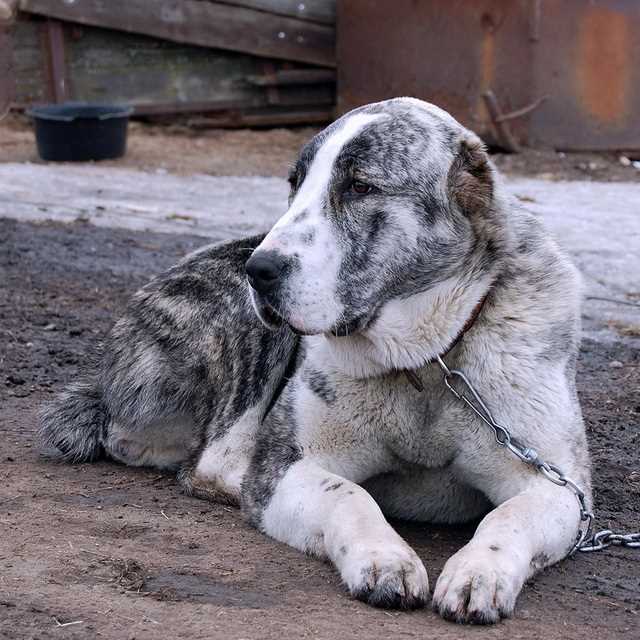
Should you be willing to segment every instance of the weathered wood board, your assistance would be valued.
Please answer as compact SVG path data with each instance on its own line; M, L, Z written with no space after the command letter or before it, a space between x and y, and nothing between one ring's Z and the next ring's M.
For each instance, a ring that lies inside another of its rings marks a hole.
M16 85L15 102L19 105L24 106L34 103L42 103L52 99L51 89L47 71L48 66L43 45L42 22L36 21L18 20L13 28L13 47L12 64Z
M13 71L12 53L12 40L8 25L4 25L0 19L0 117L4 116L15 96L15 75Z
M58 0L22 0L20 6L22 11L77 23L148 35L177 42L242 52L266 57L311 63L326 66L335 66L335 31L333 26L241 6L201 0L182 0L170 3L163 0L87 0L71 3ZM266 2L255 3L266 6Z
M69 99L94 102L109 101L134 105L138 114L233 110L270 109L276 116L279 109L293 109L297 112L320 109L327 119L335 100L334 77L329 70L311 69L299 64L260 58L251 55L179 44L146 36L105 29L65 24L64 29L64 48L66 84ZM17 103L24 106L53 99L49 69L46 20L31 19L17 21L14 34L14 66L17 79Z
M308 20L331 25L335 24L336 18L336 0L331 0L224 0L224 3L256 9L275 14L294 17L304 20Z

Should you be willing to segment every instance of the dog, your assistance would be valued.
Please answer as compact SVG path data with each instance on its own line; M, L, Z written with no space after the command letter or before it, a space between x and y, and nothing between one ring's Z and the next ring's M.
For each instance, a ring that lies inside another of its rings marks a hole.
M574 382L580 330L581 283L577 271L536 219L506 194L479 138L438 107L409 97L363 106L341 117L305 145L291 172L288 210L266 235L198 250L140 290L106 339L92 372L63 392L43 413L41 431L45 447L67 461L92 460L104 455L127 464L175 470L188 493L240 505L249 523L268 535L316 557L331 560L352 596L376 606L409 609L426 605L430 593L427 572L421 560L385 518L458 524L482 518L471 541L448 560L433 590L432 605L444 618L459 622L492 623L511 615L522 584L539 570L563 559L573 548L582 518L574 493L553 483L501 446L481 419L446 388L442 367L463 371L501 424L508 425L515 442L525 443L579 484L591 506L589 451Z

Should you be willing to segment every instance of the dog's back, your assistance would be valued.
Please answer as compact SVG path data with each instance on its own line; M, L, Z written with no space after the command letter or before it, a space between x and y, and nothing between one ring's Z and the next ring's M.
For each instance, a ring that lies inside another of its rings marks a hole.
M99 346L85 377L67 387L41 414L41 435L49 453L65 461L74 462L95 460L106 453L129 464L151 464L162 467L176 467L202 446L206 436L215 437L226 430L249 408L267 403L282 374L295 338L287 328L273 333L261 324L252 309L246 290L244 263L261 240L260 236L198 250L153 280L134 295L121 319L115 324L103 344ZM148 442L156 443L156 451L147 446ZM164 443L164 451L157 450L157 443Z

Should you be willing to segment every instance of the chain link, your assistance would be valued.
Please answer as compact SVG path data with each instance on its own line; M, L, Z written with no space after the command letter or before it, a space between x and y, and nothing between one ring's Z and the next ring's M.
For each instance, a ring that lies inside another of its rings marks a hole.
M567 555L572 555L577 551L587 552L596 551L615 545L631 548L640 548L640 533L616 534L609 530L603 530L591 535L594 517L586 502L585 494L581 487L557 467L541 459L536 450L521 444L513 438L509 430L494 419L487 405L463 372L454 369L450 370L439 355L436 360L444 374L444 383L448 390L459 400L467 405L493 432L498 445L504 447L526 464L534 468L554 484L565 487L573 493L578 501L581 522L575 543ZM456 379L462 382L468 393L458 391L453 384Z
M581 546L579 550L583 552L590 552L605 549L613 545L631 548L640 548L640 533L622 534L616 534L609 530L601 530L593 535L590 539L585 541Z

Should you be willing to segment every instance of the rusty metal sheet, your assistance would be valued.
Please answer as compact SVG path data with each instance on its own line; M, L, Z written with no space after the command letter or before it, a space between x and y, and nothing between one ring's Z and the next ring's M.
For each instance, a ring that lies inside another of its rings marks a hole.
M412 95L438 104L490 142L505 146L523 144L568 149L640 149L640 3L636 0L459 0L397 0L392 3L381 0L337 0L338 109L340 113L363 103L400 95Z
M548 144L561 149L640 149L640 3L636 0L545 0L542 4L539 45L536 49L534 74L532 81L538 93L547 93L550 97L543 107L530 115L529 136L533 145Z

